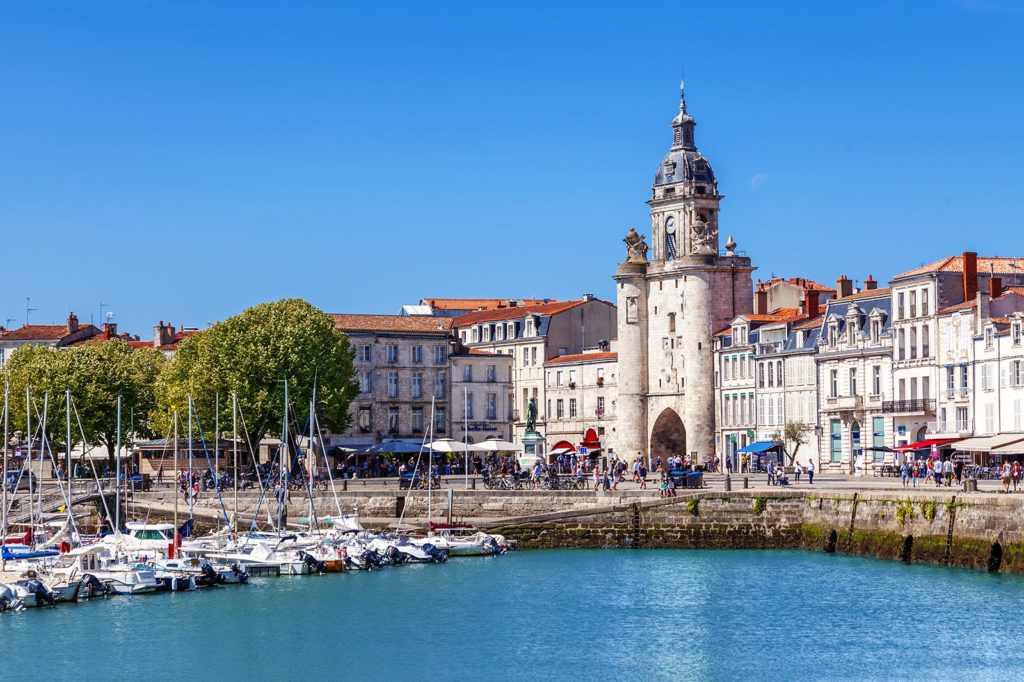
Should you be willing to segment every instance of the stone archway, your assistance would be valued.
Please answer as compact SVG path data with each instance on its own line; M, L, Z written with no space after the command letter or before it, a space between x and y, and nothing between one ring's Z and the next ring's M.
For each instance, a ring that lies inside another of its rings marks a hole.
M667 408L657 418L651 431L650 446L650 462L656 462L659 456L664 463L670 455L681 456L686 455L686 432L682 420L674 410Z

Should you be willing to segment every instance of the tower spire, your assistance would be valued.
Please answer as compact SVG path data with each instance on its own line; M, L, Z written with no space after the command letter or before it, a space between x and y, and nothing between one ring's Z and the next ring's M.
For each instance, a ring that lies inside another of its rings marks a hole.
M685 79L683 69L681 66L680 87L680 113L685 114L686 112L685 89Z

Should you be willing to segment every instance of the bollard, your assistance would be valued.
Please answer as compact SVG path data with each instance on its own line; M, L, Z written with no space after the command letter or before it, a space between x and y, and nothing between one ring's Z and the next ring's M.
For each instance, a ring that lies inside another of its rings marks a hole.
M472 479L471 480L471 489L475 490L476 488L476 479L474 478Z
M342 484L342 490L347 492L348 488L348 479L343 479Z
M748 477L743 477L743 489L748 489L749 487L749 481Z
M725 491L731 491L731 477L728 473L724 479L725 487Z

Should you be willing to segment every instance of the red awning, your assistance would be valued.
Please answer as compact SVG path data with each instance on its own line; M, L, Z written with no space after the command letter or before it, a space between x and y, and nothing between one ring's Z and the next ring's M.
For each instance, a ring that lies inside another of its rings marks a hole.
M572 443L568 441L562 440L557 443L549 450L549 454L553 454L557 451L559 451L559 454L570 452L576 452L576 447Z
M584 439L580 445L592 450L602 448L595 429L590 428L586 431Z
M906 445L894 447L894 450L902 452L929 449L933 447L942 447L960 440L959 438L947 438L943 439L930 439L920 441Z

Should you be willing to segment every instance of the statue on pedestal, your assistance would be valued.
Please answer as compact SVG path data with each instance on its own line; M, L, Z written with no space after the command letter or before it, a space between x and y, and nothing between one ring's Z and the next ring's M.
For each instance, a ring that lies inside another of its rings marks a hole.
M631 227L623 241L627 247L627 258L625 262L630 263L648 263L647 258L648 246L645 241L645 237L637 233L635 228Z
M526 427L525 429L526 433L536 433L537 406L536 402L536 398L530 398L527 408Z

